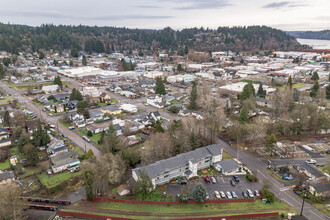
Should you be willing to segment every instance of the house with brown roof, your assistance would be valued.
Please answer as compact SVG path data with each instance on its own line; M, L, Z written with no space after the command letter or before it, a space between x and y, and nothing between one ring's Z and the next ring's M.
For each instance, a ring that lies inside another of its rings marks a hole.
M111 98L110 95L104 92L102 92L100 96L100 101L106 103L107 103L111 102Z

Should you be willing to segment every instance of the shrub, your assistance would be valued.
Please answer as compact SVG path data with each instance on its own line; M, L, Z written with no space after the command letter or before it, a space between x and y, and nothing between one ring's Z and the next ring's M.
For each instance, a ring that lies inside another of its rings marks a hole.
M263 198L266 199L267 199L267 203L273 203L274 201L274 194L271 192L265 187L263 187L262 190Z
M246 177L251 183L254 179L253 176L249 173L248 174L247 172Z
M88 131L87 134L89 137L92 137L93 135L92 131Z

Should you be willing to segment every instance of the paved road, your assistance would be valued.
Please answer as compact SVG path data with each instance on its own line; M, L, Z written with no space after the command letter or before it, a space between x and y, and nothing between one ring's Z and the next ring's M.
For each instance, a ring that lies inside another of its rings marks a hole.
M61 116L52 116L52 117L48 115L39 108L33 104L31 100L27 97L20 94L20 93L4 84L0 81L0 86L8 93L6 94L10 93L21 103L27 108L36 114L41 120L42 121L47 123L54 124L58 129L60 133L67 135L68 138L77 145L85 151L87 151L90 149L95 153L93 154L100 157L101 153L95 146L90 143L86 142L84 139L74 132L70 130L58 122Z
M260 181L264 183L268 183L271 187L271 190L284 201L294 208L298 212L300 213L302 199L276 180L270 175L266 171L266 163L262 159L254 157L255 155L242 151L237 152L237 149L233 147L219 138L217 138L216 142L222 145L227 152L233 156L238 155L238 159L243 163L247 165L249 169L253 172L257 172L257 176ZM16 91L10 88L6 85L0 82L1 87L8 93L17 94L18 101L25 104L27 108L28 108L41 118L44 121L48 123L56 123L59 117L50 117L41 111L39 108L32 104L31 100L23 96ZM159 111L163 117L171 120L174 119L178 119L182 118L182 117L167 112L161 109L158 109L151 106L146 106L143 104L143 100L145 97L138 99L129 99L125 97L112 93L111 92L112 97L116 98L122 103L127 103L132 104L137 106L143 110L148 111ZM99 156L101 153L96 147L90 144L83 140L80 136L58 123L58 127L60 132L66 134L70 140L71 140L84 150L86 145L86 150L92 149L95 155ZM305 201L304 212L304 216L312 220L325 219L329 219L326 215L319 211Z
M263 160L248 152L242 151L240 150L238 154L238 158L242 163L247 165L247 166L252 172L257 171L257 177L261 182L266 183L270 186L272 191L279 197L284 201L295 209L299 214L301 209L302 203L302 199L297 195L292 192L286 187L281 183L280 183L269 174L266 171L266 164ZM330 219L326 215L321 212L306 202L305 202L303 214L305 217L311 220L319 220ZM231 146L222 140L218 138L216 142L222 145L227 152L232 155L237 155L237 149Z

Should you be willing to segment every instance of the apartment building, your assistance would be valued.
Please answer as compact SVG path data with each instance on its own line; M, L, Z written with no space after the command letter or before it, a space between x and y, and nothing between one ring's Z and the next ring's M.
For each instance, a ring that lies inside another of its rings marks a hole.
M178 177L184 176L190 178L198 175L197 172L198 170L213 166L218 162L222 160L223 148L220 144L214 144L185 153L163 160L157 162L146 166L137 168L132 170L132 176L136 182L137 181L142 170L145 170L151 179L154 186L160 185L168 182L172 179Z

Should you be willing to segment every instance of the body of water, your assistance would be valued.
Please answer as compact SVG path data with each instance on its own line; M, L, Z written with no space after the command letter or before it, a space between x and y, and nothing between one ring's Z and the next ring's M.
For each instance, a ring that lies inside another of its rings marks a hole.
M330 40L326 40L310 39L305 39L297 38L297 41L301 44L305 44L310 46L314 49L330 49Z

